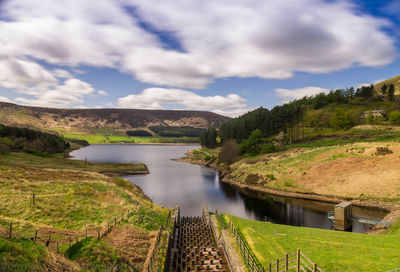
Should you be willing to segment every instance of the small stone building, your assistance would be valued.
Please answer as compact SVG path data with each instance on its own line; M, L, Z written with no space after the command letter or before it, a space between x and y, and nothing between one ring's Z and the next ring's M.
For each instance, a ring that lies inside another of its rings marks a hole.
M386 111L382 110L374 110L370 111L366 111L364 112L364 116L362 117L367 118L369 114L370 112L372 116L372 117L377 118L382 118L386 117L387 114Z

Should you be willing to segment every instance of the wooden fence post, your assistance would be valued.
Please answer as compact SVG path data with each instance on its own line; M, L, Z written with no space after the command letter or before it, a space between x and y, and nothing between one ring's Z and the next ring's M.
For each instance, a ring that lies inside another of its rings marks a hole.
M296 255L297 263L296 272L300 272L300 268L301 264L300 259L300 249L297 249L297 257Z
M116 217L114 217L114 225L118 224L117 223Z
M314 263L313 268L313 272L317 272L317 265L318 264Z
M37 239L37 232L39 231L35 230L34 238L33 242L35 243Z
M9 225L9 239L13 238L12 237L12 222L10 222Z
M33 193L32 196L32 204L35 205L35 193Z
M50 244L51 239L51 235L49 235L48 241L46 242L46 246L47 248Z
M289 270L288 257L288 255L290 254L286 253L285 260L285 271L288 271Z
M86 228L85 233L85 238L89 237L88 236L88 230Z
M269 267L269 272L272 272L272 264L270 262Z
M59 253L59 242L56 243L57 253Z
M100 239L100 232L101 231L97 230L97 235L98 233L97 238L99 241Z
M71 247L71 237L69 237L69 247Z
M277 259L276 262L276 272L279 272L279 259Z

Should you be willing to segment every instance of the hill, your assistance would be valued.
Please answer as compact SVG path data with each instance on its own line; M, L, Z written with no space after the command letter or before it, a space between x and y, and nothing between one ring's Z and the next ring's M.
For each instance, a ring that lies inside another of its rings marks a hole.
M110 267L117 262L135 267L135 271L142 271L145 262L160 230L160 225L166 222L168 210L155 205L144 195L140 188L121 178L109 176L117 169L140 173L147 171L145 164L106 164L64 159L62 153L47 157L23 153L13 153L0 156L0 271L105 271L103 267ZM162 241L165 241L167 233L162 233ZM12 226L12 238L10 239L10 226Z
M231 119L214 113L203 111L171 110L152 110L130 109L64 109L24 106L8 103L0 102L0 117L1 123L5 125L25 127L43 130L80 134L124 134L130 130L140 129L149 130L150 126L177 127L192 127L196 128L219 127L223 123Z
M391 86L389 85L393 84L395 88L395 93L396 95L400 95L400 75L399 75L392 78L379 82L374 85L376 92L380 94L382 93L381 91L382 87L386 84L386 86Z

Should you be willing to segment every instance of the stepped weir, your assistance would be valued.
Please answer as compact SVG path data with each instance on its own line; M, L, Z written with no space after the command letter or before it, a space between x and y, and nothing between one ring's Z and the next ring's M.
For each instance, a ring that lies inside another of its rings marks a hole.
M222 247L218 247L209 222L205 217L181 217L177 215L172 244L170 250L169 259L169 268L167 271L172 272L195 271L213 271L230 272L229 266L223 249Z

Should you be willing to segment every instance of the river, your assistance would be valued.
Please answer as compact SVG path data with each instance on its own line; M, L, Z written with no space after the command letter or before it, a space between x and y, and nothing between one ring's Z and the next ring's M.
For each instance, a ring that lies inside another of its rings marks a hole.
M147 175L133 175L124 177L142 188L145 194L151 198L156 204L171 208L177 205L181 206L181 215L193 216L200 215L202 205L207 204L211 212L217 209L221 213L229 213L244 218L256 220L270 220L275 223L327 229L331 229L331 223L327 216L327 212L333 210L334 204L321 202L280 197L248 191L240 190L229 184L220 182L218 173L209 167L173 161L172 159L183 157L187 151L197 148L199 146L155 145L117 144L113 145L93 145L76 150L71 153L73 159L87 160L92 162L145 163L151 172ZM376 210L354 207L353 214L358 217L376 220L382 219L386 213ZM362 233L372 226L354 221L352 231Z

